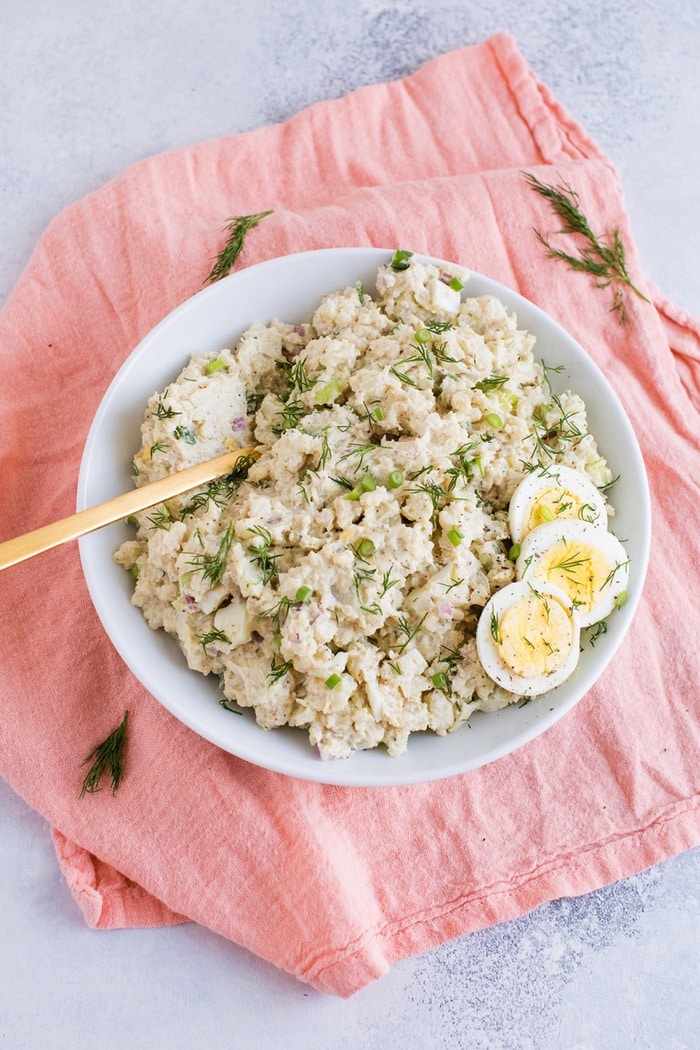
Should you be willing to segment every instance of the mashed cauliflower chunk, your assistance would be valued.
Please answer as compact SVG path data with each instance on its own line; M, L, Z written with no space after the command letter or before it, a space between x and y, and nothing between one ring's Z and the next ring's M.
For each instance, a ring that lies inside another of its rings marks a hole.
M327 295L307 324L253 324L235 347L213 355L197 353L171 386L150 398L134 463L139 485L238 447L257 445L260 455L217 483L142 513L135 538L123 544L114 557L136 578L133 600L151 626L175 636L192 670L219 676L225 700L252 710L265 730L288 724L303 729L326 760L383 744L392 756L404 752L410 733L429 730L441 735L461 727L475 710L493 711L521 698L496 685L483 670L476 653L475 634L479 613L492 594L516 578L507 518L510 498L525 474L555 462L577 468L602 488L612 477L586 426L585 406L576 394L552 395L543 367L533 356L533 339L496 297L468 297L468 274L459 268L425 266L405 252L378 270L374 294L358 285Z

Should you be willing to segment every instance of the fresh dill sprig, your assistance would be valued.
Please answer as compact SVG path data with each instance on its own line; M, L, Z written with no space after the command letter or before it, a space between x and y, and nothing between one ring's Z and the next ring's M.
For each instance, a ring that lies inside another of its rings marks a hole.
M626 559L625 561L616 563L614 567L608 574L600 588L601 590L610 584L611 584L615 576L619 570L626 567L629 563L630 559Z
M252 556L252 561L260 571L264 585L271 583L277 575L276 563L280 556L278 553L271 553L270 549L273 542L273 538L270 532L262 526L255 525L248 529L250 533L259 538L262 542L257 544L251 543L247 549Z
M608 626L606 620L602 620L595 624L592 632L589 636L588 640L594 648L596 642L603 634L607 633Z
M391 578L391 568L382 574L382 589L379 595L380 598L384 596L390 589L398 584L400 580Z
M330 480L337 484L342 488L346 490L352 490L354 487L353 483L346 477L343 475L329 475L329 480Z
M563 224L558 233L579 236L584 242L576 255L554 247L548 238L535 229L537 238L547 251L547 257L565 262L572 270L588 274L599 288L613 288L611 309L623 324L628 320L623 288L627 288L645 302L649 302L648 298L634 285L627 269L625 246L622 241L619 227L599 235L593 233L588 220L581 210L579 196L566 181L556 185L547 185L530 173L523 172L523 176L530 187L547 201Z
M412 493L423 493L431 500L432 509L431 520L434 525L437 520L438 514L449 497L442 487L436 481L428 480L407 490Z
M152 528L169 531L173 523L167 507L163 505L155 508L152 514L146 518Z
M319 460L318 469L321 470L325 469L327 463L331 455L331 449L327 436L324 432L321 436L321 450Z
M167 450L169 446L169 442L155 442L149 449L149 455L151 459L153 458L156 453L163 452Z
M390 367L389 372L395 376L402 383L408 385L412 387L417 387L417 383L412 379L404 373L399 371L396 367Z
M407 617L403 615L398 618L397 629L404 640L398 650L399 655L403 653L408 646L418 634L423 625L427 617L427 612L414 627L410 625Z
M318 382L318 378L314 377L308 376L306 372L306 358L296 361L293 365L284 365L285 370L288 396L293 392L297 391L302 394L313 388Z
M209 483L206 489L194 494L180 513L181 519L207 506L212 502L218 507L222 507L229 501L240 486L247 478L250 468L257 458L257 452L254 450L236 459L232 472Z
M277 655L273 657L267 677L272 685L286 676L293 666L293 662L290 660L283 661L280 657L279 661Z
M450 479L448 483L448 492L453 492L460 477L469 482L476 472L483 474L480 456L470 457L470 453L474 452L478 446L478 442L472 442L461 446L451 454L451 458L456 459L458 464L446 470L446 476Z
M340 462L354 457L358 460L355 469L355 474L365 467L364 461L367 455L377 450L379 446L373 443L361 443L357 442L350 445L346 452L340 458Z
M200 643L205 654L207 653L207 646L212 643L218 641L227 644L231 644L230 640L224 632L217 628L213 628L208 633L200 637Z
M291 608L296 604L293 600L283 595L274 606L264 610L259 613L260 618L273 618L278 632L283 625Z
M501 646L502 642L502 637L500 633L500 628L499 619L494 609L491 613L490 622L490 634L496 644Z
M167 419L179 414L181 413L175 411L171 406L166 406L163 399L167 394L167 389L164 394L159 398L155 409L151 414L155 417L162 420Z
M82 765L93 762L83 781L80 798L87 794L92 794L100 790L100 782L105 772L109 772L112 785L112 794L116 793L123 776L123 757L126 740L128 717L127 709L121 722L84 760Z
M200 553L194 554L190 561L195 571L201 571L204 578L208 580L212 586L219 582L224 572L228 555L234 536L234 523L230 522L214 554Z
M307 375L306 370L306 359L294 363L294 365L284 365L286 383L285 390L277 396L282 406L276 417L279 421L278 425L273 428L273 432L278 436L288 429L295 429L301 418L307 411L299 396L309 390L318 383L318 379Z
M551 565L551 569L560 569L567 574L575 576L576 570L583 566L590 564L591 559L582 552L574 550L559 561Z
M243 249L247 233L264 218L273 213L271 209L258 213L234 217L227 222L224 228L229 234L225 245L217 257L205 283L211 283L224 277L228 274L234 265Z

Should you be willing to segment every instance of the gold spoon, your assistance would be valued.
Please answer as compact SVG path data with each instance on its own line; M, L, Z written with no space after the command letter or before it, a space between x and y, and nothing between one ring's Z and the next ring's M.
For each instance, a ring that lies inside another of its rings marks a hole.
M114 523L143 510L187 492L231 472L242 458L259 455L259 450L253 447L245 447L193 466L79 512L73 515L0 544L0 570L11 566L64 543Z

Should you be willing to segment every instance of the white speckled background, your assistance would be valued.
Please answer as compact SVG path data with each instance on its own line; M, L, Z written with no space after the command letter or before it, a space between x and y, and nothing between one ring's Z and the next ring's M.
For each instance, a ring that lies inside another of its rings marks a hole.
M56 212L147 155L287 118L303 107L367 84L408 74L436 55L508 29L538 76L611 157L621 172L635 239L648 277L691 314L700 315L700 91L700 5L697 0L529 0L500 0L480 5L464 0L271 0L266 3L138 0L28 0L23 4L0 0L0 303L7 298L40 235ZM0 1044L14 1050L92 1045L109 1050L208 1047L364 1050L403 1048L465 1050L616 1050L623 1047L694 1050L700 1046L698 850L590 895L545 906L526 917L459 940L404 963L347 1002L325 997L209 932L190 924L161 930L94 932L87 929L58 872L46 824L0 781Z

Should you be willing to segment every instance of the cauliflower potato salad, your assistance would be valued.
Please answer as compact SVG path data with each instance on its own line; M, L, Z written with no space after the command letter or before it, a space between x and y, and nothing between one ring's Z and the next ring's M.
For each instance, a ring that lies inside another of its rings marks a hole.
M219 676L224 707L251 708L264 730L287 725L304 730L324 760L383 745L392 757L405 751L411 732L446 734L465 724L474 711L490 712L553 688L574 670L579 651L579 632L624 601L627 559L607 526L612 510L603 493L613 477L587 428L585 405L576 393L553 394L547 365L536 359L532 337L496 297L470 297L468 272L454 265L424 265L408 251L397 251L377 273L374 291L357 284L326 295L306 324L254 323L230 349L194 355L176 380L150 398L142 428L142 446L133 460L138 486L236 448L255 447L228 476L130 519L136 536L121 545L114 558L135 577L133 599L151 627L175 636L192 671Z

